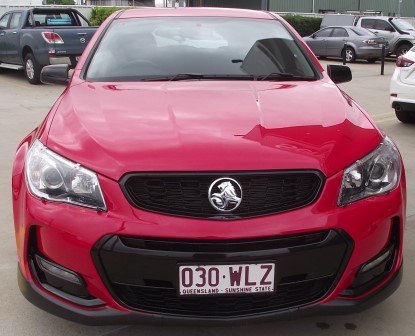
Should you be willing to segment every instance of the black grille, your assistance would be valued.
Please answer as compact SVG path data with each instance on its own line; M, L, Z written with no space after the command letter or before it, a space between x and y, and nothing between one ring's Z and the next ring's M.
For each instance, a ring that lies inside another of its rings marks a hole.
M302 246L320 243L327 238L328 231L319 231L319 232L294 235L289 235L277 238L273 237L268 238L246 239L213 241L199 240L182 240L180 241L164 239L129 237L121 236L119 237L123 244L129 247L148 250L182 252L204 252L211 253L242 252L288 248L295 246Z
M326 278L304 281L290 284L280 285L274 295L260 294L254 295L248 294L242 295L207 297L179 297L174 289L154 287L119 285L114 285L114 289L121 300L131 307L137 307L149 311L155 311L166 314L180 314L188 316L208 317L248 315L277 310L287 308L293 305L299 305L314 301L322 296L326 291L328 285L332 283L334 277L326 277Z
M342 231L328 230L294 235L237 240L186 240L117 236L106 236L93 248L92 255L96 267L110 292L119 303L129 308L147 312L183 316L202 316L211 317L252 315L293 308L317 302L329 294L341 275L353 248L353 241ZM179 296L179 265L234 265L255 263L275 263L275 293L243 294L221 294L214 296Z
M319 194L324 180L320 173L313 171L269 171L267 172L246 172L232 173L226 172L193 174L187 173L129 174L121 180L121 186L128 199L135 207L150 211L172 215L196 218L225 219L237 219L268 215L300 208L313 203ZM208 198L209 188L214 181L223 177L233 178L240 184L243 191L243 197L240 206L230 213L221 213L212 207Z

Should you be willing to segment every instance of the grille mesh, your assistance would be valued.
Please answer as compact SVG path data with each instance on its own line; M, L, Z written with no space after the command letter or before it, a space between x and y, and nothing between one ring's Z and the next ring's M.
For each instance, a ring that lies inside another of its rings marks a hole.
M120 284L117 285L113 284L114 289L120 299L129 306L133 308L148 311L155 311L159 313L164 313L177 314L191 316L204 316L208 317L225 316L238 316L278 310L311 302L321 297L327 290L333 280L333 276L324 278L305 281L282 285L278 286L275 294L235 295L208 297L204 296L200 297L179 297L174 289L167 288L136 286L131 286Z
M311 171L289 172L264 172L234 173L224 172L220 173L182 174L129 174L121 180L121 186L128 199L135 207L150 211L178 216L197 218L237 219L268 215L300 208L311 204L317 197L323 184L323 177L316 172ZM237 180L243 189L243 196L241 204L237 209L228 214L222 214L210 204L208 194L210 185L220 177L227 177Z

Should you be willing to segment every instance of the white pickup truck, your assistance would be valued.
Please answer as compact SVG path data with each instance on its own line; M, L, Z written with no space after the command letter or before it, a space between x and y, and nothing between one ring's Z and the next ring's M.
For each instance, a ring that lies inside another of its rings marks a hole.
M323 18L321 25L321 28L328 26L355 26L368 29L376 34L380 37L384 37L389 43L389 53L399 56L407 52L415 42L415 27L403 19L385 16L364 16L348 14L326 14Z

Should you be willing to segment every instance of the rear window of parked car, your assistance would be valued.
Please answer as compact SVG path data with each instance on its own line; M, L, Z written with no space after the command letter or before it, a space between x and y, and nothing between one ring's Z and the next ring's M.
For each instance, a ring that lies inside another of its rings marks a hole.
M373 35L375 36L377 35L373 33L367 29L363 28L353 27L355 28L351 28L351 32L352 30L356 35L361 36L369 36Z

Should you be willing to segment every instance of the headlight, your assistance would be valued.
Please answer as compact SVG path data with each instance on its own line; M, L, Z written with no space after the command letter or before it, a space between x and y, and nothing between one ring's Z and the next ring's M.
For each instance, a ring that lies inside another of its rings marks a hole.
M36 140L28 151L26 159L25 172L27 183L32 194L41 198L52 201L64 202L91 208L101 211L105 211L106 207L97 176L95 173L83 167L60 156L46 148L40 141Z
M395 145L389 138L385 138L381 144L372 152L346 169L345 169L338 201L338 206L343 206L355 201L372 196L382 195L387 193L396 187L400 178L401 168L401 164L400 155Z

